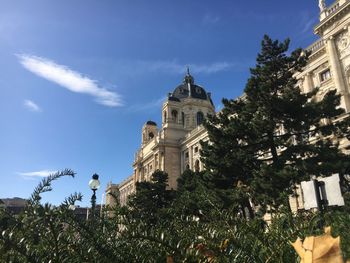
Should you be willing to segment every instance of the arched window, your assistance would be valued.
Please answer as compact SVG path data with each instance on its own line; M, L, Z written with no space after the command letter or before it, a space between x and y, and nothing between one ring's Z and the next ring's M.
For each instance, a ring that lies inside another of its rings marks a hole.
M200 112L197 112L197 117L196 115L197 119L197 126L201 125L202 124L204 120L204 116L202 112L198 111Z
M176 110L172 110L171 114L173 122L177 123L178 119L178 112Z
M200 165L199 160L196 160L195 163L195 172L199 172L200 170Z

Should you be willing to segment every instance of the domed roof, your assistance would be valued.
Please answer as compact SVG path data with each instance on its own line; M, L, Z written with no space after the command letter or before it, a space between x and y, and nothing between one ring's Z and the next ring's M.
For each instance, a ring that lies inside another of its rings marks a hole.
M168 99L173 101L177 101L186 98L194 98L204 100L208 100L212 103L210 96L210 94L206 92L204 88L198 85L194 84L194 78L190 75L189 70L188 70L186 75L182 84L176 87L172 94L170 94Z
M150 120L145 123L148 125L157 126L156 122Z
M178 98L171 95L168 97L168 100L173 101L180 102L180 98L179 100Z

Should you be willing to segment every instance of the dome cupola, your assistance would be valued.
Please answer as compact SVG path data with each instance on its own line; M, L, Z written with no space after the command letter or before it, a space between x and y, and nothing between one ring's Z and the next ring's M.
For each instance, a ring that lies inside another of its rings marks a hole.
M204 88L194 83L194 79L192 75L190 74L189 69L187 69L187 73L184 78L183 83L176 87L172 94L170 92L168 99L174 101L180 101L187 98L191 98L210 101L212 105L210 94L211 93L207 93Z

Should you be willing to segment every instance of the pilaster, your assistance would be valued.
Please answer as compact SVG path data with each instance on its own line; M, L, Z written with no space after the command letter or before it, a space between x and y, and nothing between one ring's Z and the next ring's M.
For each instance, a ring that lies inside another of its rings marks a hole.
M192 171L193 169L193 146L189 147L189 166Z
M333 78L335 86L339 93L341 94L342 98L341 97L346 112L350 112L350 100L349 93L346 88L342 71L336 48L335 42L333 37L331 37L327 39L327 48L330 66L331 66L331 71Z
M303 84L304 88L304 92L307 93L311 92L313 90L314 86L311 74L309 73L308 72L305 76L304 82Z

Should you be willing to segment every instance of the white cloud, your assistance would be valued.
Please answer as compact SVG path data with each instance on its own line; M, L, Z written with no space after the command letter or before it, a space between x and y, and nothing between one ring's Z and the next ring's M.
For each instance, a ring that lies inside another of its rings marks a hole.
M46 177L57 172L58 171L42 170L41 171L27 172L19 172L18 174L23 176L26 177Z
M310 30L311 32L313 27L316 23L316 19L312 18L311 18L305 22L302 30L301 31L302 34L309 33Z
M160 98L152 101L148 103L142 104L138 104L130 106L128 109L131 112L147 111L150 110L160 108L162 104L166 99L166 97L162 97Z
M55 83L73 92L87 94L95 97L96 101L100 104L111 107L122 106L121 96L115 92L110 91L98 85L97 81L91 79L85 76L78 72L72 70L66 66L57 64L50 60L42 57L34 56L26 54L21 54L17 56L24 68L35 74L39 76Z
M298 17L300 25L300 34L311 33L312 33L313 26L317 23L317 17L314 16L307 12L300 12L302 13L298 14Z
M42 110L36 103L30 100L24 100L24 106L29 110L35 112L41 112Z
M217 62L207 65L201 65L195 64L191 65L191 63L189 66L194 73L204 73L209 74L228 70L230 67L235 66L231 63L225 62Z
M146 61L140 62L141 65L144 64L144 68L150 71L161 71L166 72L177 73L181 74L185 73L187 66L190 68L190 72L193 73L197 74L198 73L211 74L219 72L228 70L235 65L234 63L224 62L216 62L208 64L183 64L179 63L175 60L171 60L173 61Z
M220 21L220 17L216 15L208 14L207 14L203 17L202 21L204 25L211 25L216 24Z

